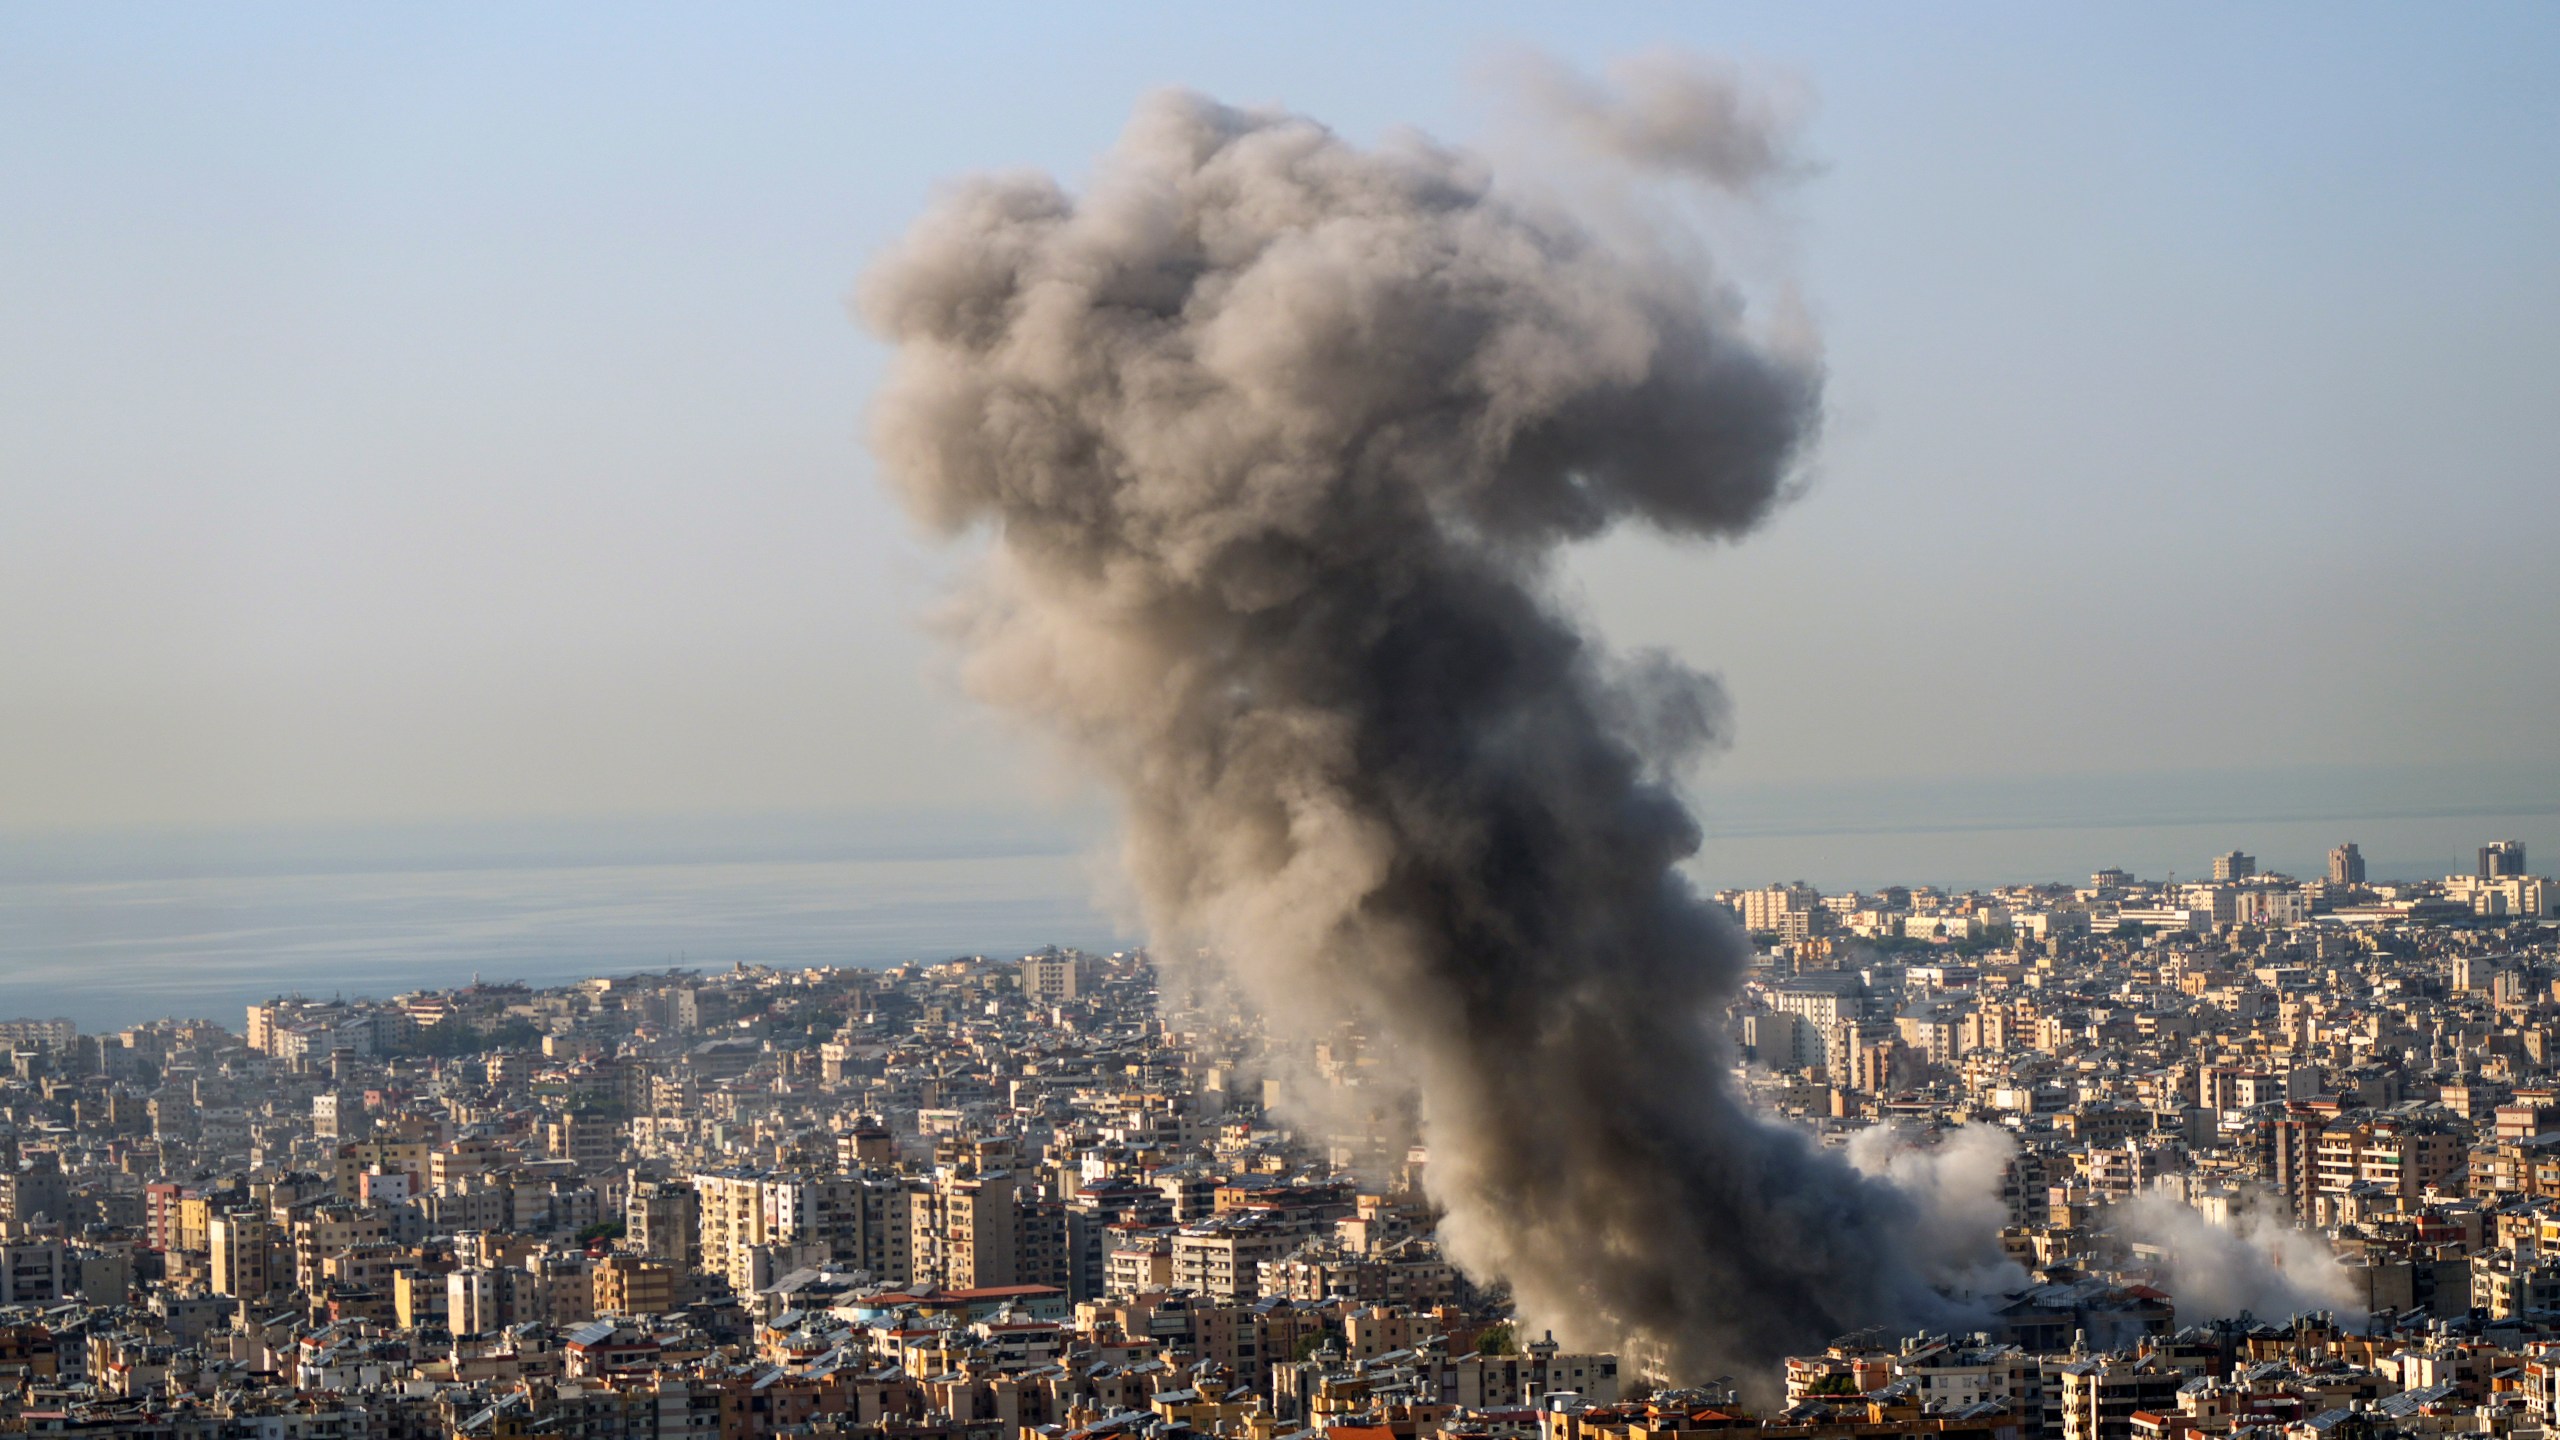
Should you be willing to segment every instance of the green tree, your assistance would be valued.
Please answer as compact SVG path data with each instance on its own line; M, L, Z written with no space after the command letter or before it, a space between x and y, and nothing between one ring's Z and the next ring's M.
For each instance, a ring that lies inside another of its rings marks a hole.
M1292 1351L1293 1361L1303 1362L1311 1358L1329 1342L1336 1338L1330 1330L1319 1330L1299 1337Z
M1809 1387L1807 1393L1814 1396L1842 1397L1860 1394L1854 1376L1847 1372L1836 1372L1824 1376Z

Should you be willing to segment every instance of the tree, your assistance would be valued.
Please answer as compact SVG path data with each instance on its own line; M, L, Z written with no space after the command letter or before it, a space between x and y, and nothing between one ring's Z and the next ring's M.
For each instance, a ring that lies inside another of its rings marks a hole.
M1808 1388L1807 1394L1818 1396L1833 1397L1851 1396L1863 1393L1859 1390L1854 1375L1844 1371L1825 1375Z

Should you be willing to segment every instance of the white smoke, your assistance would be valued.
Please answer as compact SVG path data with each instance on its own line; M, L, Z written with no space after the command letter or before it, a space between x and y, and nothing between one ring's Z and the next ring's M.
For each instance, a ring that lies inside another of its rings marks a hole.
M2122 1239L2159 1251L2163 1283L2181 1321L2232 1320L2244 1314L2276 1320L2311 1311L2330 1311L2352 1320L2364 1315L2364 1298L2322 1235L2293 1226L2270 1199L2252 1191L2233 1197L2213 1196L2208 1211L2167 1194L2145 1194L2109 1207L2106 1218ZM1910 1234L1928 1280L1955 1295L1986 1296L2015 1290L2030 1282L2022 1268L2002 1252L1997 1237L2008 1216L2000 1193L2005 1170L2018 1148L2014 1136L1995 1126L1975 1123L1933 1135L1899 1126L1877 1125L1854 1134L1846 1153L1859 1172L1889 1181L1909 1199L1918 1217Z
M2269 1203L2250 1195L2220 1209L2229 1218L2222 1222L2169 1195L2149 1194L2112 1206L2108 1215L2120 1235L2163 1251L2164 1284L2182 1321L2236 1318L2242 1314L2278 1319L2320 1309L2356 1319L2364 1314L2364 1300L2323 1236L2294 1227Z
M2030 1282L2024 1270L2003 1252L1998 1237L2008 1215L2001 1193L2005 1170L2018 1149L2016 1139L1998 1126L1971 1122L1933 1136L1899 1126L1876 1125L1854 1134L1848 1147L1849 1160L1860 1172L1889 1181L1910 1198L1918 1216L1910 1237L1929 1281L1957 1296L1990 1296L2015 1291Z

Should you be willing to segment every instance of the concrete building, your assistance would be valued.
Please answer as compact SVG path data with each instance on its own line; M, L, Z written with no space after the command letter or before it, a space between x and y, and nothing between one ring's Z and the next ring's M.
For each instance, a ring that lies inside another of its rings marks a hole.
M214 1294L252 1300L265 1298L275 1287L275 1228L264 1211L250 1207L237 1207L212 1216L208 1225L209 1285Z
M1016 1178L1008 1172L998 1171L966 1177L946 1172L911 1198L910 1249L914 1283L956 1290L1004 1286L1016 1284Z
M657 1258L690 1270L701 1265L698 1195L691 1185L674 1180L644 1180L631 1184L625 1206L625 1242L641 1255Z
M2478 854L2477 879L2494 880L2523 876L2527 873L2526 848L2522 841L2504 840L2480 847Z

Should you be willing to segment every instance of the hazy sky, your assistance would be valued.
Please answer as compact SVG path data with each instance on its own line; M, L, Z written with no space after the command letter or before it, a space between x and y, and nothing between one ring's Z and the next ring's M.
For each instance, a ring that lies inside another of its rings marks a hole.
M1457 141L1488 132L1485 63L1525 44L1586 64L1668 44L1733 54L1810 93L1813 175L1779 218L1832 365L1831 418L1808 494L1746 544L1714 551L1612 541L1576 568L1583 601L1614 639L1671 646L1728 680L1740 730L1720 774L1778 781L2555 759L2560 679L2560 7L1511 5L6 6L0 32L0 828L1005 804L1032 767L953 690L917 625L944 572L875 487L859 433L881 354L843 310L854 276L948 174L1024 164L1076 174L1151 86L1293 105L1365 140L1404 122Z

